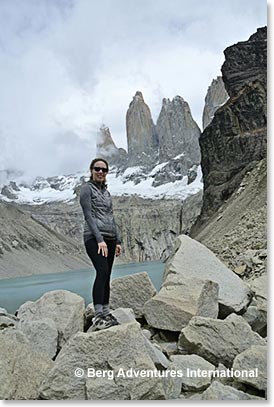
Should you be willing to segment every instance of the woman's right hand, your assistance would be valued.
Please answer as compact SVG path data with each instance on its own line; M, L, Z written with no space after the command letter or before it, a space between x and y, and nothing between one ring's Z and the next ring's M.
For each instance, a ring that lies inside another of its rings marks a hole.
M101 251L102 253L101 252L102 256L107 257L108 255L108 250L107 245L104 241L100 243L98 243L98 253L99 255Z

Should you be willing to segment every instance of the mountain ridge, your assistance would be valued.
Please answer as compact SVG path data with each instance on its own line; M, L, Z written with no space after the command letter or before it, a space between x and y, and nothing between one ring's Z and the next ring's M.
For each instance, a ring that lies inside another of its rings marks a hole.
M12 204L0 201L0 227L1 231L0 240L0 278L11 278L35 274L50 273L58 271L64 271L81 267L86 268L90 265L86 257L73 239L57 232L40 222L34 219L31 215Z

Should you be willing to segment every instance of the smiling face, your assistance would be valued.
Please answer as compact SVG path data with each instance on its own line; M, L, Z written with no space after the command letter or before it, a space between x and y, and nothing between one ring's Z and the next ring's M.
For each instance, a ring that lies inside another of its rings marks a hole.
M93 181L98 182L105 182L107 173L108 171L106 163L102 161L96 161L92 169L92 177Z

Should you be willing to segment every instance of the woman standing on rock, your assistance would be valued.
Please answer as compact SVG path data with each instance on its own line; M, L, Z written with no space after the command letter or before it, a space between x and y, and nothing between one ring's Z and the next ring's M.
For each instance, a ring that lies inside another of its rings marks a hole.
M95 331L107 328L118 324L117 320L110 312L109 304L110 288L110 277L114 259L114 255L119 256L121 253L121 243L120 238L113 215L112 202L111 197L106 184L106 178L109 168L107 161L100 158L96 158L91 162L90 167L91 176L89 181L81 187L80 198L80 202L84 215L85 220L84 233L84 240L86 251L92 262L96 271L96 276L93 287L92 293L95 316L92 321L93 322L91 330Z

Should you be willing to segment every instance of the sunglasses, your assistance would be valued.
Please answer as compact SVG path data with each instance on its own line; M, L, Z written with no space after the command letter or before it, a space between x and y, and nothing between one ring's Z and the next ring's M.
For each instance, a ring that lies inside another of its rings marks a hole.
M108 169L106 168L95 166L92 168L97 172L103 171L101 172L106 173L108 172Z

